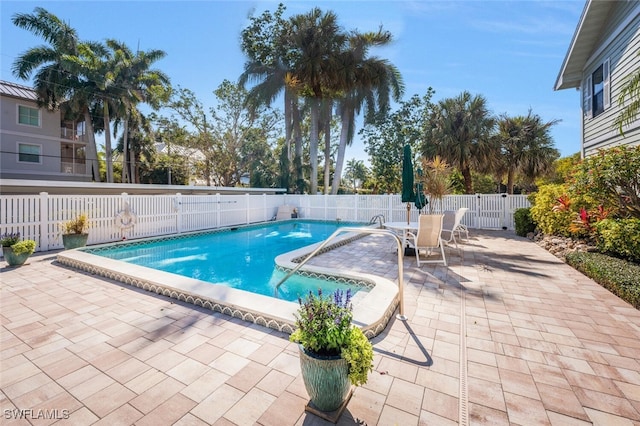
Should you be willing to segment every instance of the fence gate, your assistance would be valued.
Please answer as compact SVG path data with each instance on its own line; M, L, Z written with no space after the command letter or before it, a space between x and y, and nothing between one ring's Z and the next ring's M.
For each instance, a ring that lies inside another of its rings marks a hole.
M507 211L509 206L507 202L507 194L477 194L476 213L477 222L476 227L480 229L508 229L508 224L506 218L507 215L512 213Z

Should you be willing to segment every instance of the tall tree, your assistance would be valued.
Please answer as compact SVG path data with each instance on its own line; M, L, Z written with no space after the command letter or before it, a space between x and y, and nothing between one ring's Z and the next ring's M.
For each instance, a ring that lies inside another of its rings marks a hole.
M362 33L354 32L350 35L348 48L343 54L343 67L340 73L341 84L344 95L338 100L338 108L342 125L332 186L332 194L336 194L340 183L346 148L352 143L355 132L355 116L359 114L363 105L367 106L366 122L368 117L373 117L377 111L383 111L388 109L390 98L398 102L404 91L403 81L399 71L396 67L386 60L375 57L367 57L371 47L388 45L392 39L391 33L381 29L377 32Z
M168 92L169 78L160 71L149 68L152 64L166 55L162 50L150 50L146 52L138 52L134 55L131 50L123 43L109 38L106 42L108 53L104 58L90 58L91 67L87 70L94 76L98 86L100 103L102 107L105 138L105 156L107 164L107 182L113 182L112 146L111 142L110 125L112 118L120 118L124 120L125 130L124 152L125 162L128 154L127 131L128 118L137 103L145 101L155 106L158 97L165 97ZM123 176L127 174L124 168Z
M130 182L135 183L140 183L140 161L152 162L155 151L154 142L155 144L155 136L152 128L152 124L148 117L138 111L134 111L137 113L129 114L128 119L127 131L122 133L118 140L117 150L123 153L125 144L125 134L127 137L127 142L129 146L129 151L128 162L123 164L123 174L125 168L129 168Z
M362 160L356 160L355 158L348 161L347 164L345 176L345 180L348 182L354 193L356 193L359 185L361 188L367 177L368 170Z
M552 170L553 162L560 157L559 151L554 148L553 140L550 134L550 128L560 120L554 120L544 123L540 116L533 114L531 109L527 116L520 116L510 117L504 114L498 121L498 132L496 136L501 147L502 166L507 176L507 193L513 194L516 172L521 174L531 183L536 178Z
M377 186L374 190L378 192L399 193L401 188L401 169L404 144L410 144L413 152L418 152L423 138L423 130L433 107L431 100L434 92L432 88L428 88L427 93L421 97L414 94L409 100L401 102L398 109L392 112L387 110L377 113L374 119L370 120L360 132L365 144L365 149L370 158L373 180Z
M205 174L209 185L214 184L218 186L234 186L239 184L242 176L251 172L250 168L262 159L265 165L264 170L273 170L274 159L271 154L266 156L265 151L272 151L268 141L273 141L280 118L276 112L264 106L258 107L248 102L248 93L245 89L225 79L214 92L218 102L217 106L211 109L208 120L203 106L190 90L180 88L175 92L172 100L169 104L170 108L193 128L189 146L201 151L206 159ZM260 177L261 182L266 180Z
M342 67L341 54L348 40L347 35L339 26L337 22L337 16L332 12L323 12L318 8L314 8L308 13L291 17L291 25L290 44L293 49L292 73L295 77L305 88L302 94L309 99L311 112L309 144L309 153L311 169L310 176L310 194L316 194L318 185L318 149L321 101L325 98L331 98L333 93L341 88L336 77Z
M105 46L96 47L87 45L79 45L78 55L66 55L64 59L68 61L70 72L91 83L91 117L102 117L101 122L96 122L95 130L98 132L103 131L105 135L105 152L106 173L105 178L107 182L113 183L112 146L110 128L110 122L118 101L119 89L114 85L115 77L118 72L116 60L113 56L112 51Z
M37 6L32 14L17 14L12 17L12 22L18 27L29 31L43 39L47 44L29 49L18 56L13 64L13 74L26 81L34 73L34 88L38 96L38 104L52 111L58 109L62 102L68 101L69 107L84 116L86 131L89 140L87 146L87 155L94 181L100 181L98 158L92 119L89 110L93 94L93 82L83 78L78 74L70 72L72 65L69 59L77 56L82 48L99 50L102 46L98 43L79 41L76 30L43 8Z
M471 169L482 171L493 168L499 153L498 148L490 136L495 126L495 120L490 113L487 107L486 99L480 95L472 96L469 92L465 91L458 96L441 100L435 107L431 116L429 126L425 129L423 151L425 156L432 158L437 155L460 171L464 179L465 191L468 195L473 193L473 187Z
M281 3L273 14L267 10L262 15L250 18L251 22L241 33L241 47L248 59L239 80L239 84L244 87L249 81L257 84L249 90L249 97L254 104L269 106L280 94L284 93L285 151L288 160L281 164L290 164L292 159L295 170L295 192L301 192L305 191L302 162L303 153L301 125L302 116L299 103L299 92L302 87L300 83L293 75L291 71L291 63L292 59L287 40L290 33L290 22L282 17L286 7Z
M155 49L144 51L133 52L125 43L114 40L107 40L107 45L113 52L118 64L118 71L114 84L114 91L117 95L117 105L118 113L115 119L122 122L124 127L123 138L123 181L135 182L135 162L136 154L128 143L129 133L128 125L132 118L140 114L137 108L138 103L145 102L157 109L160 103L168 100L170 93L170 78L158 69L151 69L151 65L166 56L164 51Z

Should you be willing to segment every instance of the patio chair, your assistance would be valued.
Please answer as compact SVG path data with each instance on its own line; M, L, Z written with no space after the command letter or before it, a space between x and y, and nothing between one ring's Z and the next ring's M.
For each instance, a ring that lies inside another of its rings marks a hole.
M455 226L455 211L451 210L445 210L443 213L443 223L441 237L443 242L447 244L453 242L457 250L457 243L454 232Z
M469 233L467 228L465 225L461 223L462 219L467 211L470 209L464 207L463 208L459 208L456 212L456 221L457 225L455 229L454 227L454 232L456 232L460 238L461 240L462 238L462 233L465 233L465 239L468 240L469 238Z
M447 267L446 255L445 257L444 246L441 236L444 215L439 214L435 215L419 215L418 229L416 234L409 232L407 234L412 241L415 251L417 264L419 268L422 263L442 263ZM431 256L432 252L437 250L439 247L441 254L441 259L427 260L420 260L420 253L425 251L427 256Z
M455 233L458 233L458 237L461 238L461 233L466 232L466 237L468 240L468 231L465 226L461 224L461 221L468 208L461 208L456 211L450 210L444 211L442 236L443 242L450 244L452 241L456 249L458 249L457 241Z

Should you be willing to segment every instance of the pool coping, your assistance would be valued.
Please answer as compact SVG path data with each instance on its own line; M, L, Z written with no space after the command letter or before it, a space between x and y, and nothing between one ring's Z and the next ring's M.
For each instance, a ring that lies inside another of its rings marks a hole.
M289 334L295 330L295 317L299 304L234 288L216 285L203 281L99 256L80 249L62 251L56 258L60 264L176 299L253 323ZM306 265L300 270L309 275L324 275L343 278L347 280L370 282L372 285L367 293L354 298L353 323L360 327L369 339L383 331L396 309L399 301L398 285L388 279L374 275L338 269L332 269L315 265ZM319 246L320 242L276 256L275 262L277 268L288 271ZM332 250L364 236L366 234L347 232L336 237L335 242L328 245L323 251ZM127 242L140 242L148 240L156 240L163 237L154 237ZM114 243L92 246L86 249L93 250ZM195 233L178 234L184 236ZM212 228L211 232L221 230ZM171 238L176 236L165 236Z

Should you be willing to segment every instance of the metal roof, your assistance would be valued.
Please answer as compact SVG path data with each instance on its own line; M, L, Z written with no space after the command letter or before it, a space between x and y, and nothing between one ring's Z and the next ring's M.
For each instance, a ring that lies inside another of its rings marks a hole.
M30 87L2 80L0 80L0 94L3 95L21 99L31 100L32 101L37 102L38 98L36 92Z
M609 16L610 10L615 6L615 2L611 1L603 1L587 0L580 19L555 84L554 90L580 87L584 67L596 48L598 42L602 36L602 32Z

